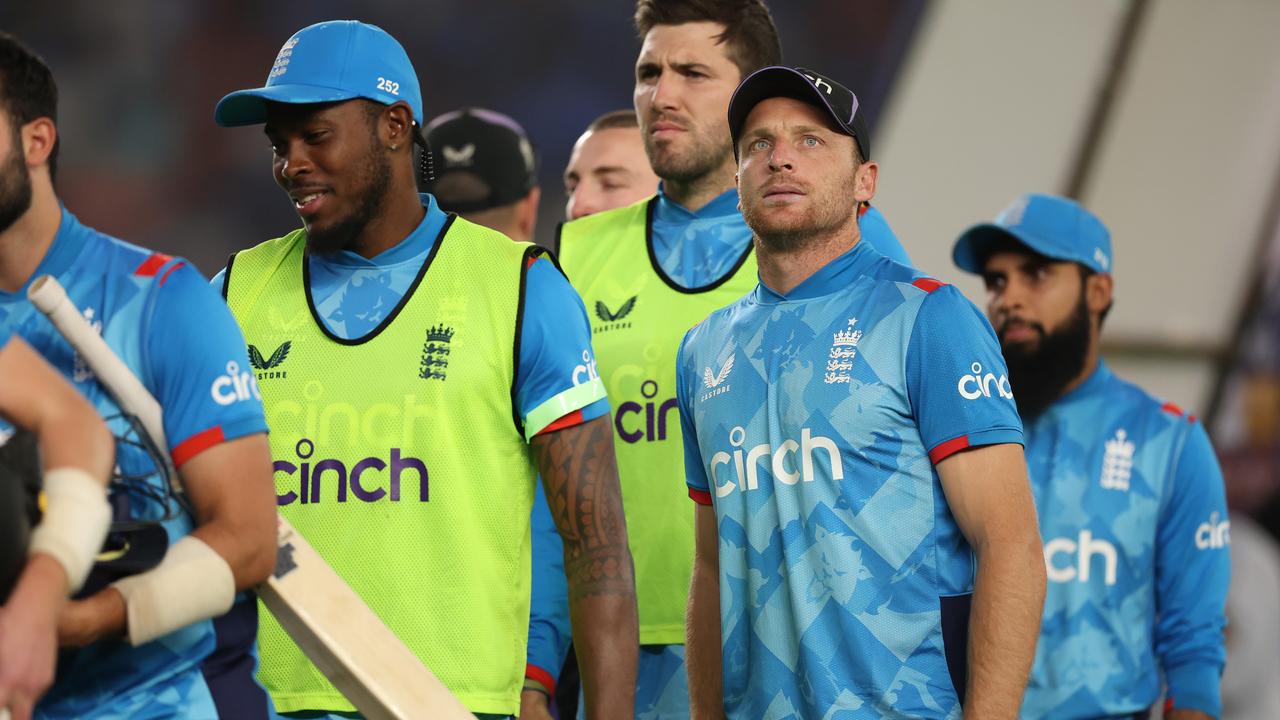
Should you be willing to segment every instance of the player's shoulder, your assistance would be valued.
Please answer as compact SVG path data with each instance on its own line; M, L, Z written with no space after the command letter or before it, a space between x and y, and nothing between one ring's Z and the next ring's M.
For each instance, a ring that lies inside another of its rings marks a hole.
M686 331L682 344L685 354L701 348L704 343L720 343L725 333L731 331L735 322L754 305L753 292L736 300L730 304L713 311Z
M1136 384L1108 371L1107 381L1101 390L1105 399L1105 404L1113 408L1117 414L1128 416L1136 425L1145 424L1154 432L1171 428L1180 431L1188 431L1199 424L1197 416L1174 403L1163 399L1153 394Z
M180 283L189 278L203 284L208 283L187 259L153 250L95 231L96 236L92 253L96 270L108 275L131 277L137 284L145 285L149 284L154 288L166 287L176 282Z

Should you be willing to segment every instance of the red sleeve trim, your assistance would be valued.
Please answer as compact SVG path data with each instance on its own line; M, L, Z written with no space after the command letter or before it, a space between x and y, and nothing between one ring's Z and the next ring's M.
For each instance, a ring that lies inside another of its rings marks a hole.
M165 254L156 252L150 255L146 260L142 262L134 272L135 275L148 277L154 276L160 269L173 258Z
M1173 414L1180 416L1184 414L1182 409L1177 405L1171 402L1167 402L1162 405L1161 410Z
M170 267L160 278L158 284L162 287L172 273L185 265L185 262L179 262Z
M701 505L708 506L712 506L712 499L710 493L707 491L700 490L690 487L688 490L689 497L695 502Z
M215 426L196 434L174 447L171 454L175 467L180 467L188 461L207 449L223 442L225 438L221 426Z
M931 293L947 284L932 278L920 278L912 282L912 285L928 293Z
M579 425L584 422L582 409L579 409L563 416L557 420L551 423L538 432L535 436Z
M535 681L546 687L549 692L554 695L556 684L556 678L549 672L539 667L532 664L526 664L525 677Z
M950 456L958 452L970 448L970 443L968 435L964 435L942 443L929 452L929 458L935 465Z

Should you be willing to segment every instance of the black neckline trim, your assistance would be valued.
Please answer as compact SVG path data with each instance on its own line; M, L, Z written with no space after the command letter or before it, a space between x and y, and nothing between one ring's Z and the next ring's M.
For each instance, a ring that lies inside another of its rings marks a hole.
M532 245L524 251L520 261L519 273L518 297L514 327L512 384L510 389L512 417L518 433L523 438L525 434L525 427L518 408L517 395L521 366L520 360L523 328L523 317L526 310L526 300L528 272L534 261L543 256L548 257L556 268L563 274L554 253L539 245Z
M655 195L649 202L646 209L645 230L645 241L649 259L653 269L666 285L677 292L684 294L698 294L707 292L718 288L734 277L741 268L754 249L754 241L749 242L746 249L730 269L719 279L709 284L700 287L692 288L683 287L665 273L656 256L653 241L653 220L659 198Z
M310 253L304 252L302 266L304 290L308 308L317 327L328 339L339 344L349 346L361 345L374 339L390 325L412 298L440 250L447 236L448 231L457 216L449 212L446 221L437 236L430 252L412 283L395 307L380 324L364 336L351 339L345 339L331 332L319 315L312 296L308 258Z
M228 298L229 285L232 267L238 252L234 252L229 255L224 271L221 289L221 294L225 302Z

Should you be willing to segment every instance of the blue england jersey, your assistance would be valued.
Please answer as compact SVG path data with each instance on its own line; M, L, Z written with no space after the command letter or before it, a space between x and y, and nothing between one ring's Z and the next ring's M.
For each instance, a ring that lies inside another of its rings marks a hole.
M689 492L695 501L714 506L718 532L724 704L730 718L960 718L969 602L975 575L973 554L949 509L934 464L967 447L1023 441L1021 428L997 340L988 322L958 291L886 258L860 242L783 297L760 283L752 294L710 316L688 333L680 350L678 383Z
M64 208L58 234L31 279L48 274L58 279L75 305L162 406L167 448L180 471L185 462L217 444L266 430L263 411L240 332L229 311L199 273L186 262L132 246L88 228ZM213 621L201 621L137 648L123 641L105 641L59 654L55 685L37 707L37 718L219 717L268 717L269 700L253 679L256 601L239 602L228 615ZM0 327L24 338L91 400L118 437L131 436L119 410L84 363L41 313L26 298L27 286L14 293L0 292ZM115 521L150 520L162 527L171 543L192 531L193 517L171 500L164 500L164 484L148 455L126 442L117 444L118 474L132 478L132 484L112 483L111 498ZM216 649L222 662L215 668L202 667Z
M1160 697L1162 673L1176 707L1196 709L1217 717L1221 712L1219 681L1224 662L1224 611L1229 579L1229 525L1222 476L1203 426L1172 405L1164 404L1117 377L1101 362L1088 379L1027 426L1027 460L1042 532L1049 583L1036 657L1021 716L1067 720L1137 712L1151 706Z

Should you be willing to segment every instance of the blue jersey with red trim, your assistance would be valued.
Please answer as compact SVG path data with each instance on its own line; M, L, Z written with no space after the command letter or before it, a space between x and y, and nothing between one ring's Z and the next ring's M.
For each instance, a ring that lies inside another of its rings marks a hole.
M1027 425L1027 462L1042 532L1049 583L1035 660L1023 706L1022 717L1067 720L1136 713L1152 705L1160 695L1162 675L1175 707L1199 710L1217 718L1221 712L1220 677L1226 659L1223 632L1230 571L1230 527L1222 475L1203 426L1174 406L1162 403L1099 364L1093 374Z
M225 305L197 271L184 261L135 247L88 228L64 208L57 235L31 279L48 274L57 278L74 304L161 404L168 449L178 467L219 442L266 431L263 411L239 329ZM172 717L216 717L215 703L201 666L217 645L215 621L201 621L135 649L126 642L106 641L60 653L56 683L39 705L37 717L136 717L162 707ZM15 293L0 293L0 325L30 343L95 405L117 436L129 436L118 409L91 372L51 324L26 298L26 285ZM171 543L192 531L193 517L174 502L162 500L164 485L148 455L130 444L117 444L118 473L142 484L113 483L110 496L116 520L151 520L163 527ZM247 664L249 673L241 680L252 683L252 631L235 647L224 647L229 662ZM257 623L253 603L242 603L251 615L237 618L240 625ZM259 695L257 709L266 717L266 695Z
M960 717L967 607L974 580L974 557L948 507L934 464L966 446L1022 442L1022 432L998 343L988 322L958 291L886 258L861 242L784 296L761 284L739 302L715 312L687 334L680 351L677 379L690 496L714 507L718 532L724 704L730 718L803 718Z

